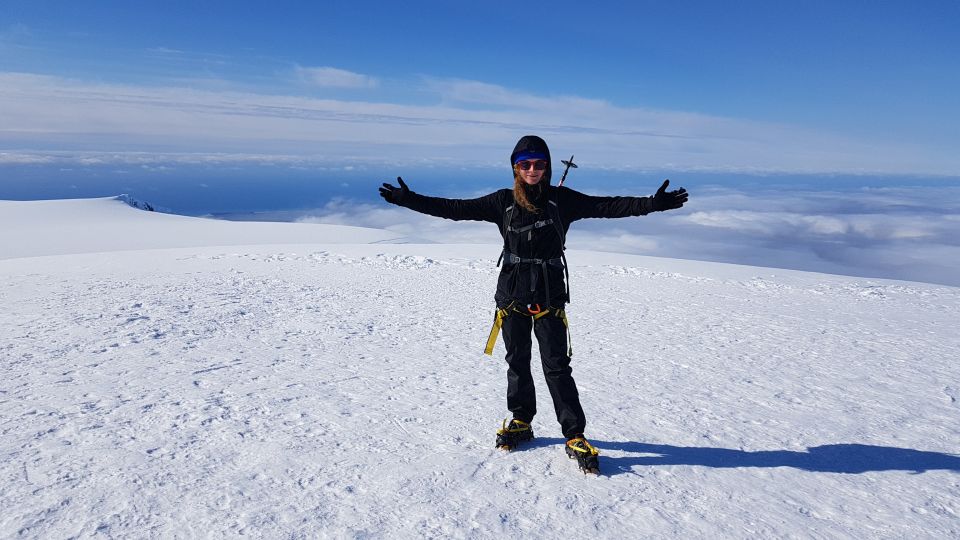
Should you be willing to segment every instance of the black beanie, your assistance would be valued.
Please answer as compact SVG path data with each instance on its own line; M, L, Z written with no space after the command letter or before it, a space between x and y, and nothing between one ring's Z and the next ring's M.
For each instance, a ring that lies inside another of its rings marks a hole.
M540 137L533 135L527 135L520 138L513 151L510 158L510 164L512 170L516 156L522 153L545 153L547 165L541 182L545 181L549 184L552 174L552 167L549 149L545 141Z

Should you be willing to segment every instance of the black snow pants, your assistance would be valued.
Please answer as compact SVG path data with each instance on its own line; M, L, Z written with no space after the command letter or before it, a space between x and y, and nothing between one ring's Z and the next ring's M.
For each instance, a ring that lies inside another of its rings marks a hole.
M570 438L584 433L586 421L570 365L567 346L567 329L563 319L551 313L537 319L517 312L512 312L503 319L502 330L508 368L507 404L514 417L528 423L532 420L536 413L536 402L534 382L531 372L531 327L538 341L543 371L553 402L557 418L565 437Z

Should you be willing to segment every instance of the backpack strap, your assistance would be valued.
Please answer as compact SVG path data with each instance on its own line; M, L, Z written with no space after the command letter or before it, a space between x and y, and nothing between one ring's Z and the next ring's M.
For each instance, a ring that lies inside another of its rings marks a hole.
M566 248L565 244L566 236L561 221L558 203L552 199L548 201L555 214L555 219L550 219L556 227L559 236L561 240L561 258L565 276L565 289L568 304L571 301L570 296L570 279L567 261L565 257L565 252ZM559 187L557 190L557 199L559 199Z
M496 266L499 267L504 257L504 254L509 252L509 247L506 233L510 230L510 225L513 211L516 204L512 204L504 209L504 223L503 227L504 233L503 237L504 239L504 246L498 259Z

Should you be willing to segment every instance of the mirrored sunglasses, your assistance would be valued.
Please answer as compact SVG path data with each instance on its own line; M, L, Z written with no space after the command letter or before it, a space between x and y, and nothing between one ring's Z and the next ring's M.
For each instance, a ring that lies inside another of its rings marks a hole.
M535 170L541 171L546 169L547 162L544 160L524 160L517 163L517 165L520 169L525 171L530 169L531 167Z

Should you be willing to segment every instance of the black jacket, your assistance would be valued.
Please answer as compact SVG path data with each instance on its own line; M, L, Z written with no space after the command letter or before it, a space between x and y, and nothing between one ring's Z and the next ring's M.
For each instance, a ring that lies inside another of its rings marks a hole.
M503 307L514 301L525 304L560 307L570 299L565 289L563 265L559 262L563 252L565 235L572 222L587 218L614 218L644 215L653 210L651 197L606 197L590 196L568 188L547 185L542 189L538 186L527 188L530 201L539 211L532 213L515 203L512 190L506 188L475 199L451 199L425 196L409 191L398 204L421 213L454 220L488 221L497 225L504 240L504 248L506 253L525 260L524 262L510 262L516 258L505 256L500 275L495 298L498 306ZM551 261L547 264L525 261L529 259ZM548 287L551 300L546 299Z

